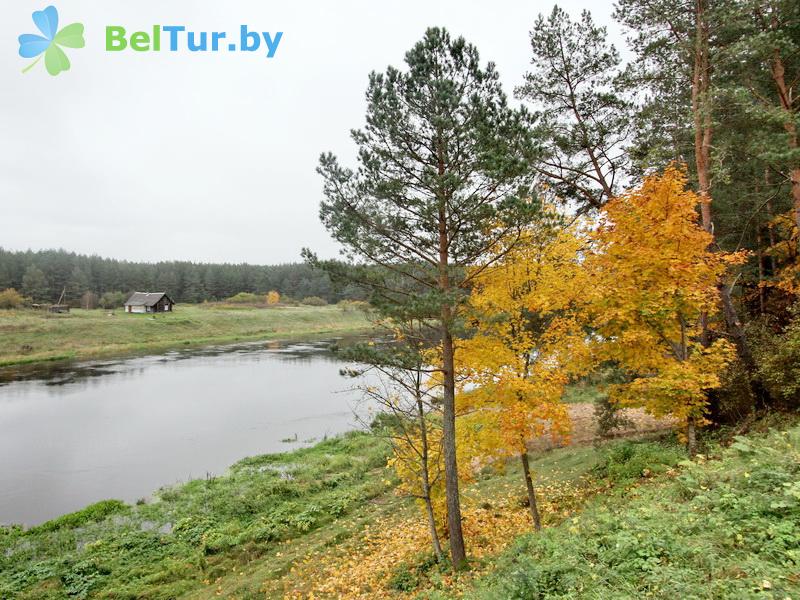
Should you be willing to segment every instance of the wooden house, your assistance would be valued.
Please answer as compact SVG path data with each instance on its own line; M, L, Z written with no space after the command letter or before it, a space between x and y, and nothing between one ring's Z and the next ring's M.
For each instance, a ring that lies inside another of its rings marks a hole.
M173 312L174 303L165 292L134 292L127 300L124 305L126 313L150 313Z

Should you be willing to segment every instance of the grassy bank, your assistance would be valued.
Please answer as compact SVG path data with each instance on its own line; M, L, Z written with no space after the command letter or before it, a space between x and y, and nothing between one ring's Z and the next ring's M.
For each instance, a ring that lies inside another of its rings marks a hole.
M649 484L635 487L623 493L597 497L576 519L538 535L524 535L495 563L493 572L469 597L476 600L538 598L695 598L699 599L800 598L800 428L796 427L750 438L738 437L728 450L715 449L696 463L688 463Z
M0 367L14 365L66 359L83 359L162 351L174 348L263 339L286 339L318 334L345 333L366 330L370 324L361 310L336 306L314 307L307 306L263 308L239 307L228 305L178 305L173 313L155 315L127 314L120 310L113 311L113 317L105 310L74 310L67 314L54 314L30 310L0 310Z
M441 600L465 596L475 600L549 598L797 598L800 593L800 427L793 425L737 439L729 446L712 443L704 456L691 464L672 435L555 449L531 454L545 530L533 533L518 461L488 468L464 490L464 524L469 546L470 570L456 575L432 561L425 523L411 500L394 495L395 479L385 465L389 450L383 440L369 433L353 433L290 453L249 458L234 465L228 475L161 490L152 501L131 506L108 500L25 531L17 528L0 529L0 597L29 599L110 598L390 598Z
M274 575L288 570L291 553L285 559L281 550L293 541L296 551L306 547L305 538L324 528L335 536L360 520L371 498L384 494L391 484L385 470L387 446L368 434L353 433L293 452L246 459L234 465L226 476L192 482L160 491L152 502L130 506L114 501L106 501L24 531L18 528L0 529L0 598L58 599L67 598L175 598L195 590L216 589L214 582L243 571L252 563L270 557L269 567Z
M295 452L247 458L232 466L228 475L159 490L152 500L132 506L110 499L26 530L15 527L0 529L0 598L51 600L71 598L228 598L349 597L348 585L365 589L365 597L385 597L381 590L407 598L406 588L433 584L431 578L413 576L418 562L429 561L426 531L412 500L394 495L395 476L386 466L388 446L384 440L369 433L353 432ZM585 496L576 490L589 490L585 477L597 463L598 452L589 446L551 451L534 459L542 492L546 524L560 521L562 511L577 509ZM517 464L511 464L507 469L486 471L467 491L471 508L465 514L469 528L485 527L489 518L495 531L507 533L529 527L526 508L517 502L522 492ZM473 545L473 552L496 550L494 537ZM386 538L377 549L364 542L373 533Z

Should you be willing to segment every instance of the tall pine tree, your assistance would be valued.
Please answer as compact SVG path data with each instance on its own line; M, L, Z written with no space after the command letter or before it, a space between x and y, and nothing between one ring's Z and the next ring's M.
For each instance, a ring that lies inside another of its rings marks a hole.
M433 28L405 55L406 70L389 67L385 73L371 73L367 93L366 128L351 133L359 149L357 171L342 167L332 154L322 155L318 172L323 176L325 200L321 203L320 220L343 246L348 259L374 268L341 269L341 264L327 263L330 272L360 280L371 288L373 303L388 316L427 318L437 327L441 353L437 369L442 382L443 446L450 551L454 568L463 567L466 557L462 531L456 452L454 342L468 289L480 269L466 269L474 264L489 265L514 243L500 247L499 240L513 240L539 212L533 197L531 164L536 154L526 113L509 108L493 63L482 67L475 47L439 28ZM306 250L306 258L314 262L314 256Z

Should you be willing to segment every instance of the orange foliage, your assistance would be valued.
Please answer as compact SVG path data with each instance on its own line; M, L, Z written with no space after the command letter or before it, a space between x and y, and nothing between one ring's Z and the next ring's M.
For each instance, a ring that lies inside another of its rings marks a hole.
M391 588L391 579L397 568L404 563L412 567L429 553L430 542L426 523L421 515L410 517L403 516L368 527L361 536L335 549L307 556L293 567L284 580L283 596L289 598L345 598L356 600L417 597L418 590L402 592ZM509 485L505 484L490 504L476 506L469 501L463 511L464 532L469 540L470 557L473 562L471 571L455 575L445 567L436 571L437 587L457 593L468 587L471 580L486 573L489 565L481 565L481 559L497 554L510 544L518 534L531 529L531 514ZM545 485L540 488L546 500L542 504L543 517L546 523L554 523L570 516L597 488L580 481Z
M717 285L728 264L741 262L744 256L711 251L712 236L699 225L696 208L700 201L698 195L685 189L686 177L683 171L671 166L662 176L649 176L639 188L609 202L603 211L601 225L593 235L595 246L586 263L591 285L587 287L589 321L602 341L599 346L602 358L616 361L634 377L631 383L612 387L612 398L624 405L641 405L656 416L668 415L685 422L690 419L701 424L706 405L706 392L720 385L718 374L732 357L732 346L721 338L707 348L700 346L701 314L716 312Z
M580 262L583 240L575 228L566 230L540 229L528 231L503 259L480 274L470 298L474 336L460 343L456 354L463 380L458 409L463 413L459 425L462 452L471 452L474 458L490 460L500 456L519 455L526 450L528 442L547 433L555 437L565 438L570 430L567 409L560 401L565 386L571 377L588 369L590 362L587 343L580 324L570 313L582 294L583 272Z

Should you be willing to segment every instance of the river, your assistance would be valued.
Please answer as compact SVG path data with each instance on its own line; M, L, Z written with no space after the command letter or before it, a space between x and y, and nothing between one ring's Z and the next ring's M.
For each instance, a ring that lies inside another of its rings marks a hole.
M343 364L330 349L335 340L315 342L273 342L168 353L164 355L70 365L56 365L17 373L0 384L0 523L36 524L105 498L117 498L131 503L166 485L224 472L228 466L246 456L290 450L359 426L357 416L368 417L351 383L338 373Z

